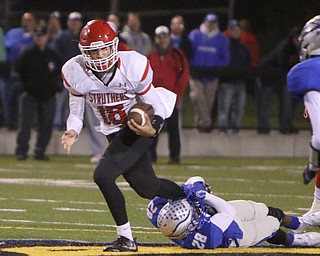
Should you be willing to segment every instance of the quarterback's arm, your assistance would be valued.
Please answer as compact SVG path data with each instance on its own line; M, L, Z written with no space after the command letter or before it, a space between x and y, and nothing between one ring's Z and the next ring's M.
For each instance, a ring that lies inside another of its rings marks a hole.
M139 64L135 67L137 67L134 80L136 85L135 90L136 94L140 97L141 100L153 106L155 113L154 119L150 121L152 125L155 130L155 134L150 135L152 136L158 134L162 127L163 121L167 118L171 116L176 100L176 94L169 91L164 88L154 88L152 82L153 76L153 72L151 68L150 63L147 58L141 55L137 55L136 59Z
M85 101L84 97L80 97L74 96L70 93L69 96L70 94L69 100L70 112L69 116L67 120L67 129L64 133L61 138L61 142L63 145L68 154L70 154L73 145L79 137L83 124L83 120L84 108Z
M211 217L211 222L217 226L224 232L230 225L234 219L236 214L235 209L229 203L222 199L214 195L207 192L204 198L204 202L213 207L217 210L217 213Z

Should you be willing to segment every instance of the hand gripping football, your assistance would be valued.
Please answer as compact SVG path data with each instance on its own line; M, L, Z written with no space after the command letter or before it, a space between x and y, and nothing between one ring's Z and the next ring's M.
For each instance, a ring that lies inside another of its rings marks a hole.
M132 108L130 109L127 117L129 121L130 120L132 119L139 125L144 126L146 123L145 113L149 116L150 120L152 120L154 116L154 110L152 106L152 105L142 102L140 102L132 106Z

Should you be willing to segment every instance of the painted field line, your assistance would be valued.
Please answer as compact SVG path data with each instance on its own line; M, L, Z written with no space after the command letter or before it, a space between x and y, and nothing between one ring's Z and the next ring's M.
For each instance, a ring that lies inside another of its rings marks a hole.
M73 208L61 207L59 208L53 208L53 210L68 212L91 212L100 213L104 213L111 212L106 210L90 209L85 209Z
M116 226L114 225L109 224L105 224L97 223L99 224L87 223L82 223L74 222L76 223L68 222L58 222L38 221L29 220L17 219L0 219L0 222L9 223L26 223L35 224L54 225L67 225L71 226L92 227L97 227L116 228ZM156 230L156 228L152 227L135 226L131 226L132 229L152 230Z
M26 209L0 209L0 212L26 212Z
M5 184L29 185L55 186L64 187L89 188L97 189L97 185L93 181L85 180L49 179L25 178L0 178L0 183ZM299 183L299 181L287 180L272 180L258 179L254 182L266 184L267 183L286 185L291 185ZM249 183L253 181L251 179L239 178L234 178L230 180L229 178L220 178L218 177L214 179L217 181L228 182L237 183L235 182L242 183ZM117 182L117 185L123 189L131 189L127 182ZM164 178L170 178L173 180L177 180L177 176L167 176ZM179 179L178 183L184 183L187 179ZM165 177L160 175L159 175L159 177Z
M96 184L92 181L84 180L76 180L54 179L47 179L27 178L0 178L0 183L5 184L26 185L30 185L51 186L66 187L85 188L96 189L98 188ZM121 190L125 190L129 189L132 190L127 182L117 182L117 185L123 189Z
M233 172L251 171L253 170L258 172L262 171L263 172L270 171L268 172L278 171L279 169L291 172L293 171L296 172L302 172L303 168L303 164L302 166L296 165L283 165L285 166L277 165L268 166L260 165L262 166L256 165L247 165L236 167L230 166L222 167L224 166L204 165L197 165L189 164L187 165L183 165L183 168L191 170L200 171L222 170L229 170ZM162 169L164 170L168 167L164 165L160 166L156 166L156 168L161 170ZM180 176L183 177L185 176Z
M116 231L115 226L113 230L107 229L97 229L79 228L53 228L51 227L47 228L33 227L15 226L0 226L0 229L4 230L8 229L17 230L24 230L43 231L53 231L72 232L83 232L104 233L116 233ZM134 233L142 234L155 235L162 235L159 231L155 230L156 231L136 230L135 229ZM100 227L103 225L96 225Z

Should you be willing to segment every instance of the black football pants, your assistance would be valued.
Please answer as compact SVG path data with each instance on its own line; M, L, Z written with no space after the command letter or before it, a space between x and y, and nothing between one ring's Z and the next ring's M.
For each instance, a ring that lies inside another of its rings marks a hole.
M122 225L128 222L125 204L125 200L115 181L121 174L134 190L143 198L151 199L157 196L173 199L184 196L183 189L174 182L164 179L159 179L154 172L148 150L154 138L139 136L133 133L128 127L117 133L107 136L110 143L94 172L94 180L102 193L107 203L113 217L117 225Z

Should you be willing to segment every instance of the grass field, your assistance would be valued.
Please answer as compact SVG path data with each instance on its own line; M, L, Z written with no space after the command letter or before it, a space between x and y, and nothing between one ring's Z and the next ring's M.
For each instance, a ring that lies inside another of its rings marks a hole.
M92 173L94 166L89 163L88 157L60 156L53 156L49 162L45 162L30 160L23 162L17 162L13 157L5 156L0 157L0 240L7 239L61 239L94 242L112 242L116 236L113 220L100 192L92 180ZM301 171L307 159L297 159L215 158L184 158L181 165L175 166L165 164L164 158L154 167L158 176L171 179L182 184L189 176L200 175L210 184L214 193L228 200L233 199L250 199L256 201L261 201L273 206L277 206L290 213L303 214L311 204L313 196L313 185L306 186L302 184ZM137 196L133 190L121 178L117 181L125 195L130 222L133 228L134 235L138 237L139 242L170 242L154 229L147 219L145 209L148 201Z

